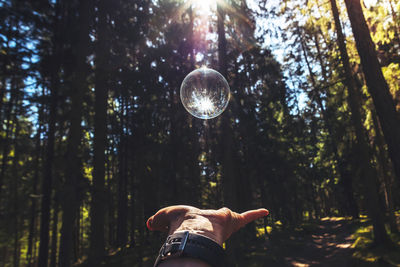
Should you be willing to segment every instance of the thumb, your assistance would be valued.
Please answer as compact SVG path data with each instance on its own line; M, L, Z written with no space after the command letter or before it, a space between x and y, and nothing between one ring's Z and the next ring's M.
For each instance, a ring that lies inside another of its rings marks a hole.
M267 216L269 213L269 211L265 209L258 209L256 210L251 210L240 214L239 218L239 223L240 227L242 227L251 222L257 219Z

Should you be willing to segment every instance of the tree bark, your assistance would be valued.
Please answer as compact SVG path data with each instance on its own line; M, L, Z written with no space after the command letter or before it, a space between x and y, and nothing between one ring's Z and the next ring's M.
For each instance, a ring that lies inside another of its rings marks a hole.
M125 123L125 117L126 105L122 95L120 103L121 107L121 111L120 118L121 116L120 136L119 134L120 140L118 152L119 152L119 164L118 187L118 196L117 223L117 246L122 247L126 245L127 241L127 227L128 209L127 186L128 181L127 176L127 148L128 146L127 141L127 137L125 133L126 126Z
M56 11L53 20L52 31L53 29L52 44L52 56L50 56L51 62L51 69L45 69L44 73L50 73L50 95L48 131L47 136L48 136L43 169L42 191L41 208L40 233L39 241L40 239L38 262L38 267L47 267L48 263L49 230L50 216L52 182L53 182L53 165L55 136L55 125L57 117L56 115L58 103L58 92L60 83L58 77L60 65L60 37L59 33L61 22L59 18L60 12L60 5L59 1L56 1L55 6Z
M35 172L33 178L32 187L31 204L29 224L28 245L26 257L27 261L27 266L30 267L32 266L33 250L33 239L36 234L37 200L37 194L39 178L40 160L39 160L42 155L41 137L42 131L43 109L43 102L39 109L39 116L38 120L39 122L38 131L36 135L36 142L35 147L36 145L35 153L36 157L34 167L35 165ZM44 96L44 89L43 94Z
M221 141L224 148L222 157L223 165L222 163L223 173L223 185L224 205L227 205L229 208L234 209L237 207L236 195L234 185L235 181L235 176L233 158L233 142L234 144L231 122L232 115L228 108L222 116L222 136ZM226 78L227 77L226 46L226 41L224 25L225 12L224 11L220 4L217 5L218 21L218 48L219 70L222 75Z
M237 210L238 205L237 202L237 193L236 189L237 173L235 170L234 157L233 155L235 152L233 148L234 144L234 137L231 123L232 119L232 114L228 107L224 114L222 114L221 121L221 136L219 140L220 144L223 146L222 153L222 174L223 204L233 210ZM218 2L217 5L217 15L218 19L217 23L218 39L218 60L220 73L226 78L228 73L227 64L227 43L225 33L225 11L222 3ZM229 258L230 264L235 264L237 255L236 250L238 246L238 236L233 236L227 243L227 253Z
M385 140L387 144L390 157L394 166L395 172L398 179L400 182L400 120L399 115L396 111L395 104L387 83L383 75L377 56L375 45L371 38L369 29L366 23L360 2L360 0L345 0L347 11L349 17L357 48L369 93L371 94L379 120L381 125Z
M377 158L381 172L383 180L383 186L385 194L385 200L387 207L388 216L391 233L398 233L398 230L395 213L395 208L392 191L393 184L392 177L392 171L390 171L391 165L388 161L387 156L385 152L385 146L379 123L376 116L376 114L373 110L372 118L374 127L376 133L375 136L375 143Z
M57 259L58 239L58 218L59 206L57 192L54 192L54 198L53 217L52 231L51 246L50 265L50 267L56 267L57 265Z
M0 174L0 201L2 197L2 189L5 182L6 169L7 169L8 156L10 147L10 136L13 131L15 126L14 124L15 116L13 116L13 111L17 96L14 84L15 84L14 79L15 78L12 78L11 85L12 88L9 102L7 103L6 118L5 137L1 139L3 148L2 155L2 164Z
M115 157L113 157L114 146L112 145L117 143L115 140L111 143L106 156L106 164L107 168L106 172L107 194L106 193L107 199L107 217L106 215L107 220L106 224L108 228L107 233L108 231L108 239L107 241L110 246L113 247L116 245L115 231L114 210L115 205L114 204L113 190L114 186L113 179L112 180L115 161Z
M105 241L104 230L105 213L104 209L105 199L105 191L104 187L105 181L105 158L107 127L107 97L108 93L107 63L108 53L106 41L107 17L108 0L100 0L98 3L98 24L96 29L97 33L97 43L95 46L95 52L96 58L95 63L96 67L95 72L95 107L94 130L94 159L93 182L93 188L91 214L91 233L90 252L89 259L92 266L97 266L104 256Z
M11 182L11 189L13 201L13 212L15 215L13 219L14 236L13 267L19 267L20 261L20 244L19 239L20 231L19 227L20 223L20 216L19 212L20 208L19 201L19 196L18 192L20 176L18 171L19 169L19 162L20 148L17 140L20 130L20 124L18 120L15 121L15 131L13 140L14 154L12 165L12 174L14 178ZM15 113L15 119L20 115L21 103L16 102L17 109Z
M57 75L58 69L56 66L52 71L50 95L50 108L49 110L50 114L49 116L47 145L44 168L44 175L42 183L42 192L41 213L40 236L39 254L38 263L38 267L47 267L48 263L49 230L50 217L51 197L53 178L54 145L55 141L55 132L56 112L57 104L58 86Z
M66 155L67 161L65 173L65 183L63 187L61 204L63 213L62 216L62 222L60 243L59 264L60 267L69 267L73 258L73 244L77 211L79 208L79 198L78 194L79 188L79 180L82 176L81 171L81 163L80 148L82 136L82 129L81 124L82 120L83 98L85 94L88 90L88 86L86 80L88 73L88 67L86 64L86 58L88 54L89 38L89 22L90 16L91 0L81 0L78 8L79 16L79 20L78 43L76 44L76 57L74 60L75 68L68 66L70 85L71 83L70 94L71 100L70 125Z
M2 80L2 87L0 97L1 97L0 104L0 111L2 111L3 104L9 104L5 106L5 116L3 119L3 112L0 113L1 128L4 128L4 120L6 121L5 126L5 137L0 139L1 143L0 144L3 149L2 152L2 163L0 173L0 203L2 196L2 191L4 183L7 165L9 150L9 141L10 131L11 133L14 126L11 122L15 120L12 117L12 112L14 103L15 95L15 90L13 90L13 83L14 77L9 73L13 70L7 71L7 69L10 65L9 61L11 61L9 57L10 56L6 56L3 65L3 69L2 69L4 77ZM10 80L10 87L12 88L10 91L10 98L8 103L3 103L4 97L6 94L8 80ZM12 34L12 29L16 23L13 20L8 27L7 32L8 39ZM8 41L4 47L6 55L10 54L10 46ZM11 80L6 78L7 75L11 76Z
M374 242L378 245L384 245L390 243L384 224L384 218L380 209L378 191L376 187L376 171L371 164L369 147L366 138L362 124L361 107L356 95L357 85L353 74L350 65L344 37L341 26L338 10L336 4L336 0L330 0L333 16L334 18L342 64L343 64L343 74L345 78L345 84L348 90L348 101L351 111L351 116L354 126L357 140L356 141L356 146L358 158L360 177L365 179L364 194L366 202L367 211L373 222Z

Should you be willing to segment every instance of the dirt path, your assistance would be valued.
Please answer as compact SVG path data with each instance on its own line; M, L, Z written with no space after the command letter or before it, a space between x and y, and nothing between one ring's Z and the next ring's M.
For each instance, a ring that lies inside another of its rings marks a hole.
M277 248L271 253L277 253L274 255L280 255L276 259L276 263L271 266L295 266L299 267L314 266L338 266L340 267L353 266L351 257L353 250L350 245L355 241L351 239L351 235L353 228L350 222L345 220L340 220L331 219L324 220L315 225L311 228L297 233L292 233L288 236L274 237L271 241L270 247Z

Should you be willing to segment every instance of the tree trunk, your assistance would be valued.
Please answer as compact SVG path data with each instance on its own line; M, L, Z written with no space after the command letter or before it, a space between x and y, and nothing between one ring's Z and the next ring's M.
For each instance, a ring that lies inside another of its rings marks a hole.
M73 70L71 66L67 66L69 78L71 86L70 90L71 104L69 137L68 135L66 158L65 183L63 187L61 204L63 213L62 216L62 222L60 243L59 264L60 267L70 267L72 258L74 232L77 210L79 209L78 190L79 180L82 176L81 171L81 166L80 147L82 136L82 129L81 125L82 119L83 97L88 90L88 86L86 80L88 73L88 68L86 64L86 56L88 55L89 37L89 25L91 2L90 0L83 0L79 2L78 12L79 10L79 32L78 30L79 40L76 49L75 67Z
M57 103L58 87L57 74L58 68L54 68L52 72L51 82L50 97L50 116L48 126L48 132L47 145L44 168L44 175L42 183L42 192L41 213L40 236L39 254L38 263L38 267L47 267L48 263L49 230L50 217L51 197L52 186L53 178L53 167L54 153L55 133L56 111Z
M77 259L81 258L82 256L82 245L83 237L82 239L83 233L82 234L83 227L82 222L81 217L82 219L82 205L80 205L77 210L76 213L77 213L76 224L77 245L76 249L77 251Z
M381 133L381 128L377 119L375 112L373 112L372 117L374 127L376 134L375 139L377 158L381 172L383 180L383 186L385 194L385 198L386 202L389 221L390 229L392 233L399 233L396 220L394 204L392 190L393 183L392 178L391 171L389 171L389 165L391 166L387 159L385 152L385 146L382 134Z
M375 45L371 39L370 32L365 20L361 6L360 0L345 0L347 11L351 24L356 44L369 93L371 94L377 114L379 118L386 143L387 143L390 157L394 166L395 172L398 179L400 182L400 120L399 115L396 111L395 104L387 83L383 75L377 56Z
M10 65L8 61L10 61L8 56L6 56L3 65L3 72L4 78L2 81L1 99L0 114L1 127L4 128L4 120L6 121L5 125L5 137L0 139L1 141L0 145L2 146L2 163L0 173L0 203L2 196L2 191L4 183L8 159L10 141L9 143L9 137L13 127L14 118L12 118L12 114L15 96L14 83L14 76L9 73L14 70L7 71L7 69ZM10 91L10 98L5 108L5 118L2 117L3 99L6 93L7 87L7 81L6 76L7 74L11 76L10 83L11 90ZM7 32L7 36L12 36L12 29L16 24L13 20L8 27ZM6 55L10 54L10 50L9 42L7 42L4 48Z
M47 135L48 137L43 169L42 191L41 208L40 233L39 241L40 239L38 262L38 267L47 267L48 263L49 230L50 216L52 181L53 183L53 166L54 154L55 132L56 115L58 102L59 79L58 74L60 66L60 37L59 33L61 23L59 18L60 12L60 5L58 1L56 1L55 6L56 12L53 23L52 52L50 68L52 69L44 70L44 73L50 73L50 95L48 131Z
M13 208L14 218L13 223L14 233L14 240L13 263L13 267L19 267L20 259L20 246L19 237L20 233L19 228L20 220L20 216L19 211L20 209L18 193L20 176L18 171L19 169L19 162L20 148L17 140L20 130L20 124L17 119L15 122L16 126L15 127L15 131L13 141L14 152L14 156L12 164L12 174L14 178L11 182L11 189L13 201ZM21 103L16 102L17 109L15 113L15 118L17 118L20 113L20 108Z
M373 222L374 238L374 242L378 245L383 245L389 243L389 238L387 235L382 214L380 208L378 191L376 187L376 171L371 164L369 147L366 138L362 124L362 120L360 111L361 107L356 95L357 86L354 76L350 67L349 59L341 26L338 10L336 4L336 0L330 0L337 34L338 42L343 68L343 74L345 78L345 84L348 90L348 101L351 111L351 115L354 126L357 139L356 145L357 155L359 155L358 161L359 165L360 177L364 179L364 194L366 202L367 211Z
M222 174L223 202L226 207L237 211L237 201L236 196L237 196L235 184L237 179L236 178L237 174L235 170L234 157L233 155L235 152L233 148L234 140L233 132L231 123L232 115L228 107L224 114L222 114L221 121L221 138L219 138L219 142L223 147L222 152ZM225 33L225 12L223 3L217 3L217 15L218 19L217 23L218 37L218 60L220 73L227 79L227 43ZM234 234L227 243L227 253L229 258L230 264L234 264L237 262L236 257L238 256L235 251L238 246L238 236Z
M120 103L121 107L121 115L120 140L118 152L119 152L119 160L118 191L118 196L117 223L117 246L122 247L126 245L127 241L127 217L128 209L127 186L127 148L128 146L127 141L127 137L125 134L126 125L125 124L125 113L126 109L125 102L122 95Z
M33 177L32 188L31 205L29 223L28 245L26 257L27 261L27 266L30 267L32 266L33 251L32 246L33 248L33 240L36 233L37 199L37 194L38 194L37 190L39 177L40 161L39 159L42 155L41 137L42 131L43 109L43 102L39 110L39 116L38 120L39 122L38 131L36 135L36 142L35 147L36 145L35 153L36 157L34 167L35 165L35 172ZM44 91L43 94L44 96Z
M130 204L129 211L130 209L129 218L130 223L129 234L129 247L133 248L135 246L136 242L135 236L136 222L135 218L136 214L135 200L137 196L135 195L137 195L135 191L135 175L130 175L130 192L131 196L130 200Z
M95 72L95 98L94 139L94 159L93 182L93 188L91 214L91 236L89 260L92 266L97 266L104 256L105 241L104 230L105 213L104 209L105 203L105 192L104 188L105 178L105 156L107 131L107 89L108 85L107 70L107 55L108 53L106 41L107 17L108 0L100 0L98 3L98 24L96 29L97 33L97 43L95 46L95 52L96 58L95 63L96 67Z
M106 162L107 170L106 169L107 179L107 192L106 197L107 195L107 221L106 225L108 226L108 241L107 239L108 244L112 247L116 246L115 230L115 226L114 215L115 214L114 209L115 206L114 203L113 191L114 185L112 177L113 177L113 172L112 170L116 168L114 167L115 161L115 157L113 157L112 151L114 151L114 147L112 144L118 143L115 140L113 143L112 141L106 158Z
M223 175L222 181L223 186L224 204L225 205L232 209L236 209L237 205L236 196L234 185L235 181L235 175L233 159L233 141L234 143L231 123L231 119L232 115L228 108L222 116L222 134L223 138L221 138L222 143L223 147L222 163ZM224 25L225 12L219 3L217 7L218 19L218 44L219 66L219 70L222 75L227 79L226 45L226 41Z
M4 97L6 93L6 86L7 80L5 75L0 82L0 111L2 111L3 105ZM7 68L8 62L7 64L8 59L7 57L4 59L2 73L4 75L7 73ZM8 48L5 48L5 54L9 54L7 50L6 49ZM3 121L1 115L3 114L0 114L0 121Z
M16 82L11 82L11 88L12 86L11 92L10 99L7 106L6 115L6 122L5 137L1 139L3 148L2 155L2 164L0 174L0 200L1 202L2 194L2 189L5 182L6 169L7 169L8 156L10 147L10 136L13 131L15 125L14 124L15 116L13 116L14 102L16 102L16 92L13 84Z
M52 231L51 246L50 265L50 267L56 267L57 265L57 259L58 239L58 218L59 206L57 192L54 192L54 199L53 218Z
M78 261L80 255L79 250L80 250L79 235L79 219L80 215L79 214L80 212L79 203L76 204L78 204L76 209L75 210L75 219L73 223L74 224L73 229L73 234L72 232L73 240L73 260L74 262Z

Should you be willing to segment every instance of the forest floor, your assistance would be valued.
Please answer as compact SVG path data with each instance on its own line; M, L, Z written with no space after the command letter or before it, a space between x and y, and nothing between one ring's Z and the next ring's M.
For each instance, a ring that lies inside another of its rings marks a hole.
M392 249L378 248L372 247L371 234L372 228L369 221L365 219L357 220L352 220L344 218L334 218L325 218L317 222L309 223L304 223L303 225L292 230L285 230L272 232L266 246L264 253L256 255L260 258L255 262L251 263L251 259L245 266L294 266L298 267L319 266L337 266L341 267L364 266L400 266L400 251L398 247ZM399 244L398 236L392 237Z
M349 221L345 220L338 220L331 218L323 220L316 224L305 224L300 230L289 233L281 233L280 240L276 240L277 236L274 237L272 243L278 243L280 252L279 254L281 258L277 264L282 265L303 267L308 266L353 266L352 255L354 251L352 247L354 240L352 236L354 229ZM271 244L273 248L276 245Z
M306 222L299 226L292 229L281 229L278 225L269 235L262 237L253 243L253 246L247 246L241 255L237 256L237 262L239 267L254 267L293 266L297 267L320 266L330 266L347 267L360 266L373 267L400 266L400 237L392 235L392 240L397 244L393 249L375 248L371 246L371 234L372 228L370 222L366 219L361 219L353 220L346 218L333 217L311 222ZM143 258L142 263L138 265L138 258L134 254L135 247L107 257L102 267L151 267L153 263L157 251ZM78 267L85 267L88 265L82 264Z

